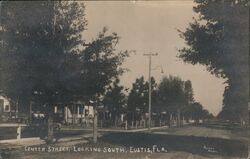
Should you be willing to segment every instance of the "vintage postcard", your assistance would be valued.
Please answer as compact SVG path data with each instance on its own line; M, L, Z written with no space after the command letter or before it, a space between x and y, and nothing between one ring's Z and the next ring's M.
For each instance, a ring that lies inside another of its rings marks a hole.
M249 2L245 0L180 0L146 1L45 1L0 1L0 141L0 159L136 159L226 159L247 158L249 150L249 112L250 108L249 95Z

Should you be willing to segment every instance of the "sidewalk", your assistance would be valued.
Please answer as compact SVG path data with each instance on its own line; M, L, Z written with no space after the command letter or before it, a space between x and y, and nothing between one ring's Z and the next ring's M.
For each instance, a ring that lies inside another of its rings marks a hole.
M46 142L43 140L39 138L26 138L17 140L19 139L4 140L0 140L0 151L3 150L11 150L23 148L26 146L31 146L46 145ZM82 135L66 137L60 139L54 144L52 145L57 146L62 146L60 145L67 146L71 146L80 143L87 143L88 141L86 138L92 137L92 134L85 134L83 135ZM100 137L103 134L99 134Z
M27 146L32 146L45 144L45 141L40 139L41 138L25 138L23 139L18 139L20 140L16 139L4 140L0 140L0 150L9 150L21 148Z
M33 138L26 138L20 139L0 140L0 150L10 150L15 149L22 148L26 146L31 146L44 145L47 143L44 141L37 137ZM86 133L88 134L83 134L75 136L64 137L59 139L54 145L57 146L63 145L64 146L69 146L81 143L86 143L88 142L87 138L90 138L94 135L91 133ZM140 129L126 130L118 129L98 129L98 135L99 137L103 135L104 133L109 132L139 132L148 131L148 128L144 128ZM65 128L61 130L64 131L62 130L73 131L80 130L84 131L88 130L90 131L93 129L82 129L78 128L74 129L65 129ZM150 129L152 130L157 130L161 129L168 128L168 126L164 126L160 127L154 127Z
M148 131L148 128L144 128L132 129L124 130L126 129L120 129L104 128L98 128L98 132L139 132ZM91 131L94 129L90 128L63 128L60 130L73 131L75 130L80 131L87 131L85 130ZM168 128L168 126L163 126L159 127L151 127L151 130L156 130Z
M21 127L27 126L27 124L13 123L2 123L1 122L0 127L14 127L23 126Z

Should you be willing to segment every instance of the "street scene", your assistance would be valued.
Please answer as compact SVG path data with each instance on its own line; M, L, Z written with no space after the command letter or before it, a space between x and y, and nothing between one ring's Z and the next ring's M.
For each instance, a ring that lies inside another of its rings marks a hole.
M137 159L240 159L249 157L249 116L250 112L249 89L249 2L245 0L209 1L194 0L186 1L182 0L174 1L168 1L0 1L0 12L0 126L0 159L101 159L105 158L122 159L132 158Z

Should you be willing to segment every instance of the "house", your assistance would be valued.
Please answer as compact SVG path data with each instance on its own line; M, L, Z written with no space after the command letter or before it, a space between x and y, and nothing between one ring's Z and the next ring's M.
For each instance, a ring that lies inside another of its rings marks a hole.
M3 96L0 96L0 120L5 121L6 121L13 118L17 118L17 112L18 112L15 106L12 104L11 103L10 99L7 98Z
M54 107L54 114L57 114L58 118L59 118L58 121L64 121L65 124L80 124L90 120L92 120L92 118L94 115L94 110L93 106L89 105L85 105L81 103L77 102L75 103L70 104L67 106L63 106L59 104L55 106Z
M10 105L10 101L6 98L2 96L0 96L0 113L9 113L11 110Z

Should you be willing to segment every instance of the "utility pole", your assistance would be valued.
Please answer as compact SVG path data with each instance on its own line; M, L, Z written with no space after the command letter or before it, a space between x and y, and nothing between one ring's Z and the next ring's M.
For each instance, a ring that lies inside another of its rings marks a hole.
M52 105L49 105L48 109L47 107L48 111L47 109L48 113L47 126L48 133L47 131L48 134L47 135L48 139L47 137L47 143L52 143L54 138L53 122L53 115L52 111L49 107L52 107ZM55 39L56 23L56 11L55 11L57 8L57 2L55 1L51 1L49 0L49 3L52 3L53 7L53 17L51 25L52 32L52 36L51 38L52 42L56 42L54 41Z
M2 20L2 9L3 1L1 0L0 3L0 31L3 31ZM4 43L3 38L1 38L1 46L3 49L3 45Z
M149 85L149 95L148 100L149 98L148 103L148 114L149 118L148 123L148 131L151 131L151 58L152 56L156 56L159 54L157 53L146 53L148 54L144 54L144 56L148 56L149 58L149 75L148 79Z

